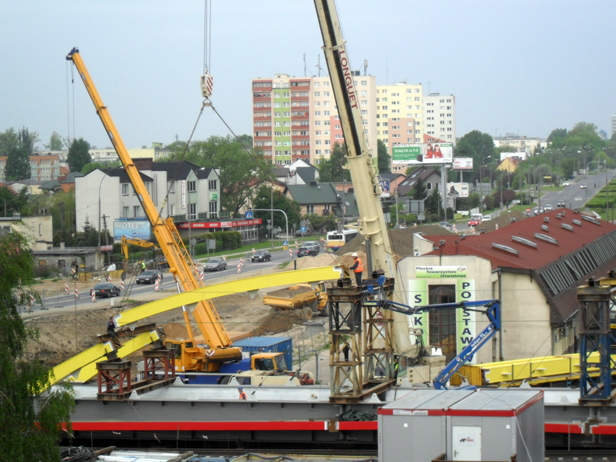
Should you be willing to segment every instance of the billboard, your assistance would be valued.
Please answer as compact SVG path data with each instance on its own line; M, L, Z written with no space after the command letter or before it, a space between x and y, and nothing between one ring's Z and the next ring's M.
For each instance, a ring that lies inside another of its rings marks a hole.
M127 219L125 220L115 220L113 223L113 233L114 241L120 241L123 236L147 240L150 238L151 232L151 227L150 223L147 219L143 220L131 220Z
M415 165L426 164L448 164L452 162L453 158L453 143L436 143L427 143L404 146L398 146L392 147L392 160L394 164L411 164Z
M379 182L382 189L382 192L381 197L390 197L390 182L387 180L380 179Z
M452 198L465 198L469 196L469 183L447 183L447 197Z
M468 169L472 170L473 168L473 158L454 158L453 161L452 169L455 170L464 170Z

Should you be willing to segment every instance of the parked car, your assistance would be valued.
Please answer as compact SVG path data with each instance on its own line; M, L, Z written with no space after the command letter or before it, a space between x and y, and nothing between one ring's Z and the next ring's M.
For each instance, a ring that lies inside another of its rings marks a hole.
M553 208L551 204L546 204L545 206L545 210L546 212L549 211L553 210Z
M565 202L561 201L560 200L557 204L557 207L565 207Z
M100 283L95 285L94 288L90 290L90 297L94 292L96 295L96 297L109 297L120 296L120 288L111 283L107 282L105 283Z
M483 221L491 221L492 218L491 215L484 215L482 222Z
M154 284L159 277L162 283L163 274L158 270L146 270L141 273L136 279L136 284Z
M321 248L319 242L315 241L306 241L302 243L303 248L304 247L313 248L315 249L317 254L320 252Z
M311 234L309 230L303 231L299 230L295 232L295 237L299 237L310 236Z
M570 186L570 182L568 181L564 181L562 184L563 187L567 187Z
M226 270L227 266L227 265L226 261L222 258L211 258L205 263L204 268L203 267L204 272Z
M587 189L587 185L583 184L581 184L580 187L580 189Z
M251 257L251 261L254 262L259 262L271 261L271 255L269 251L267 250L257 250Z

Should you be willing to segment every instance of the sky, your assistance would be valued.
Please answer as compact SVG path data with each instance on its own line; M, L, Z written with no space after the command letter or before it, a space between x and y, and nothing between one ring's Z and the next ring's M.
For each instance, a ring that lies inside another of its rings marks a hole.
M593 122L610 135L610 116L616 113L615 2L567 0L430 0L337 0L337 6L352 67L359 70L367 59L367 73L377 77L377 85L397 82L422 83L425 91L456 95L457 137L476 129L499 137L507 133L546 137L553 128L572 128L577 121ZM62 0L55 2L22 0L4 3L0 11L0 131L25 127L39 134L41 148L55 131L66 137L81 137L98 148L111 146L82 82L64 56L76 46L127 148L150 147L152 142L168 143L189 138L201 107L199 79L204 70L204 0ZM212 12L208 36L210 72L214 77L213 106L236 134L251 134L251 79L283 73L298 77L304 76L304 54L308 75L316 75L318 55L325 70L321 36L312 0L209 0ZM194 140L203 140L213 135L227 136L230 132L210 108L206 108L196 127Z

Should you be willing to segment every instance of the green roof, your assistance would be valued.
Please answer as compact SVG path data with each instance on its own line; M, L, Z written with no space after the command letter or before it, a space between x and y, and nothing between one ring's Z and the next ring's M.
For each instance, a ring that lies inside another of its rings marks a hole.
M321 183L314 182L304 185L287 185L285 189L289 192L293 199L301 205L324 204L337 204L342 202L342 198L332 183Z

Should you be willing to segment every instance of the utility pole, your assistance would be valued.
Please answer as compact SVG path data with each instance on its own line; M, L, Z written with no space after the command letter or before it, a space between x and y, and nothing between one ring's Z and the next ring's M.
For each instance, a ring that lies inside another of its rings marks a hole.
M105 233L105 245L107 246L109 245L109 241L108 236L109 236L107 228L106 217L108 216L103 215L102 217L104 225ZM109 257L110 254L108 250L108 259L110 260ZM111 263L110 261L108 262Z
M273 211L274 213L273 206L273 185L272 183L271 192L271 223L270 235L271 241L271 247L273 250L274 246L274 241L273 237L274 233L274 226Z

